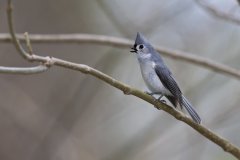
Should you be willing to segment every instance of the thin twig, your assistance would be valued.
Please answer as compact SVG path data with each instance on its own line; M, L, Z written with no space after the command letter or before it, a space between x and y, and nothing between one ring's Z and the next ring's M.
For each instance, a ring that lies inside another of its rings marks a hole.
M12 13L11 15L13 8L13 7L10 0L8 0L7 14L8 16L8 23L11 36L14 42L16 48L19 52L22 57L26 59L30 58L29 57L29 54L26 52L25 51L20 44L19 40L17 39L15 34L14 34L15 32L13 27L14 25L13 26L13 21L10 19L14 19L12 17Z
M33 53L32 47L30 41L29 37L28 32L25 32L24 35L26 40L26 44L28 48L29 54L32 55Z
M8 67L0 66L0 73L8 74L12 74L17 75L15 74L27 75L41 73L47 70L49 68L44 65L38 65L40 66L30 67Z
M238 25L240 25L240 17L237 15L231 14L233 13L225 12L217 8L208 2L201 0L196 0L196 1L199 5L199 6L203 8L209 12L213 15L222 19L228 21L232 22Z
M32 54L34 55L26 56L26 59L30 61L30 62L35 61L42 62L46 64L59 66L73 70L76 70L86 74L89 74L124 92L124 93L129 95L133 95L142 99L165 111L177 119L184 122L190 126L202 135L213 142L219 146L224 150L228 152L237 158L240 159L240 150L239 148L220 136L203 126L196 123L182 113L167 105L157 101L151 96L139 90L132 88L129 86L95 69L83 64L79 64L52 57L45 57L36 55ZM19 52L21 52L19 44L12 26L9 26L12 38L16 48ZM11 10L8 9L8 13L10 18L7 19L12 22L11 13L12 14ZM11 6L11 0L8 0L8 8L12 7ZM14 23L10 22L9 21L9 25L12 25Z
M76 43L78 44L87 43L105 45L110 46L126 48L130 48L134 42L130 40L122 38L113 37L101 35L85 34L66 34L50 35L36 34L32 34L28 37L30 38L32 43ZM174 59L183 61L214 71L218 73L223 74L230 76L231 76L240 80L240 70L231 67L212 60L202 57L189 53L159 46L155 46L156 49L164 56ZM1 35L0 33L0 42L7 42L5 43L11 42L12 38L7 34L2 33ZM18 33L17 37L21 42L25 41L25 39L23 35Z

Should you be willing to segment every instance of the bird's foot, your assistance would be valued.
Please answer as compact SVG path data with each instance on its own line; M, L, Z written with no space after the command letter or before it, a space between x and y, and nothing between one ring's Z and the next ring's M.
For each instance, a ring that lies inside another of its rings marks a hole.
M160 102L165 104L166 102L167 101L160 99L164 96L161 95L159 98L155 99L155 102ZM161 108L155 105L153 106L159 110L161 110Z
M154 105L155 108L159 110L161 110L161 108L160 108L156 105ZM158 99L154 99L154 103L156 103L160 101Z
M144 91L144 93L145 93L152 96L154 94L152 92Z
M166 100L160 100L160 102L164 103L165 104L166 104Z
M166 104L166 101L165 100L161 100L162 96L163 97L162 93L158 92L150 92L146 91L143 93L145 93L151 96L155 99L154 102L160 102ZM160 95L160 97L156 99L154 96L155 95L157 95L155 94ZM161 108L160 108L155 105L153 106L159 110L161 110Z

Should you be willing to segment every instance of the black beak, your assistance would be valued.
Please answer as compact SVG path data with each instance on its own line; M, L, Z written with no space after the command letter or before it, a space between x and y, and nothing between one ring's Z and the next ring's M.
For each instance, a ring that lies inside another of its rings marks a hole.
M134 46L130 49L133 49L129 52L136 53L137 53L136 45L137 46L135 43Z
M137 51L134 47L130 48L133 49L129 52L136 53L137 53Z

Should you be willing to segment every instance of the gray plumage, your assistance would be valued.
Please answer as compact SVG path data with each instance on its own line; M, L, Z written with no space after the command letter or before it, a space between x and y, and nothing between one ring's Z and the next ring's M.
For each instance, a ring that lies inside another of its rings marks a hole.
M161 96L165 96L176 108L179 104L181 108L184 107L192 118L196 123L201 123L201 119L197 113L193 108L191 104L183 95L177 83L173 77L172 74L164 62L160 55L146 39L139 33L137 33L137 35L134 46L133 47L131 52L132 52L136 53L140 67L142 75L143 78L147 86L152 93L150 94L157 94Z

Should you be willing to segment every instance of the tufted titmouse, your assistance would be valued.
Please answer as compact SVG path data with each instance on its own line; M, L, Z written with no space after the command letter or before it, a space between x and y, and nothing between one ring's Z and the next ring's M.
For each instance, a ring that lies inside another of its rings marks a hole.
M201 119L190 103L183 95L171 72L170 71L163 61L163 60L160 55L146 39L139 33L137 33L137 35L134 46L132 48L131 52L136 53L140 67L142 75L143 78L148 88L151 92L150 95L154 95L156 94L161 96L157 99L163 102L165 101L161 100L161 99L164 95L176 108L179 104L181 108L184 107L195 122L200 124L201 123Z

